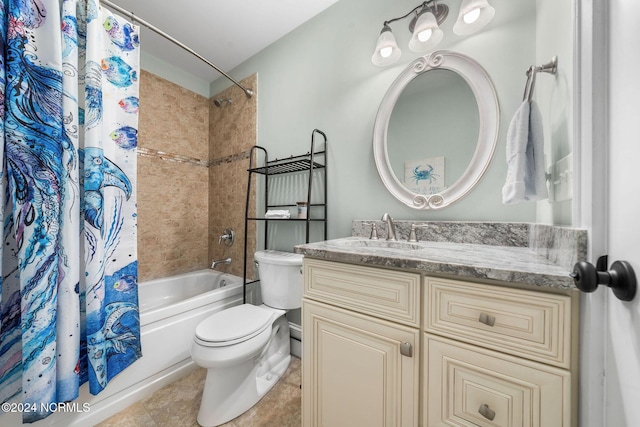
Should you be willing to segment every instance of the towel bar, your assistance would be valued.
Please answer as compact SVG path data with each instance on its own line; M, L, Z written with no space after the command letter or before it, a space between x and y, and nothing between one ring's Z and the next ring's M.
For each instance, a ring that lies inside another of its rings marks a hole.
M557 70L558 59L555 55L551 60L551 61L542 65L538 66L532 65L526 72L527 80L523 97L523 101L527 100L531 102L535 85L536 75L539 72L543 72L552 74L556 74Z

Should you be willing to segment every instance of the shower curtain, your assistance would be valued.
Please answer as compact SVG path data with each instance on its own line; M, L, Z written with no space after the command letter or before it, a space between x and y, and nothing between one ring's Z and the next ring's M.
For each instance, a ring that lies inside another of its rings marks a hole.
M0 293L0 398L4 402L20 393L24 422L34 422L56 411L56 404L77 399L79 386L88 381L91 394L101 392L111 379L141 356L137 290L136 201L136 164L139 52L138 27L100 7L95 0L1 0L0 30L3 43L0 72L0 133L2 161L0 217L3 236Z

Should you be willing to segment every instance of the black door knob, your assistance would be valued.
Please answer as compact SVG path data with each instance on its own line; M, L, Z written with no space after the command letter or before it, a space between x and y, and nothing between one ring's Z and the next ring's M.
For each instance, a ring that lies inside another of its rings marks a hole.
M615 261L607 272L599 270L592 264L588 262L583 261L575 264L573 271L570 275L574 280L576 287L584 292L592 292L596 290L598 286L602 284L610 287L617 298L624 301L631 301L635 296L637 285L635 274L633 269L629 263L625 261ZM606 267L606 260L604 264Z

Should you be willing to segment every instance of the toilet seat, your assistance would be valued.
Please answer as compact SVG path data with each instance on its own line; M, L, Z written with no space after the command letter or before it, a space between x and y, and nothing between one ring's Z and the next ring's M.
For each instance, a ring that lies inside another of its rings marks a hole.
M210 316L198 324L195 333L195 341L203 346L212 347L228 346L248 340L260 334L270 327L273 321L275 314L274 312L255 305L247 304L243 304L221 311Z

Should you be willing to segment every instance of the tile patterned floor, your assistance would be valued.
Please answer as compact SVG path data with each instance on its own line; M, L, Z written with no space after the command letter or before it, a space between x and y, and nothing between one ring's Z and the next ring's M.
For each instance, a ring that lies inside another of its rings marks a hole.
M119 413L97 425L96 427L195 427L199 426L196 420L206 373L206 369L199 368L187 376L159 390L152 395L136 403ZM300 359L293 357L290 366L281 379L265 397L255 406L240 416L223 425L227 427L299 427L301 423L301 363Z

